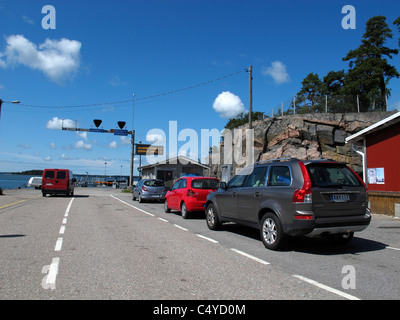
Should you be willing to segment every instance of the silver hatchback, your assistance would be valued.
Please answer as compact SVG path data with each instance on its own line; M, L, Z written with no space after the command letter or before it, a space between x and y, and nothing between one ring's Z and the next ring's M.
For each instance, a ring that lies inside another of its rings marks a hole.
M140 203L145 200L152 201L159 201L163 202L164 201L167 190L165 186L164 181L157 179L141 179L138 183L133 189L133 200L138 199Z

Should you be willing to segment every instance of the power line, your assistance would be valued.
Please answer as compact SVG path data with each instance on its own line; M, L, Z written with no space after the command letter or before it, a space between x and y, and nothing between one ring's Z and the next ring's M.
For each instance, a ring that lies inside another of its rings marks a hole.
M248 72L248 68L241 70L221 77L211 80L190 86L183 88L167 92L157 94L140 98L126 100L122 100L110 102L106 102L89 104L71 105L67 106L38 105L19 103L20 106L36 108L62 109L76 108L97 107L120 104L129 103L135 101L140 101L152 99L173 94L180 92L185 91L210 84L236 75L243 72ZM3 101L3 103L11 103L7 102Z

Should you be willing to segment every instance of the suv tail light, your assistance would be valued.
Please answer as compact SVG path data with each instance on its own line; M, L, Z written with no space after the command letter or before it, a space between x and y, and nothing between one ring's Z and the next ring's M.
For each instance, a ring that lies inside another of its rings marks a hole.
M187 194L188 197L194 197L195 195L194 191L190 189L188 189Z
M300 189L295 190L293 194L293 203L312 203L312 184L307 170L303 162L299 161L299 163L303 177L304 180L303 187Z
M144 186L142 186L142 191L148 191L146 187Z

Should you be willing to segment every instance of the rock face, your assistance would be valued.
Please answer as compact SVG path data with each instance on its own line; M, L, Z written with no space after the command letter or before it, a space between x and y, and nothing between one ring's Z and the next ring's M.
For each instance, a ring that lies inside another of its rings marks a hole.
M368 112L370 113L320 114L292 115L272 118L253 122L254 136L254 161L260 161L281 158L297 158L301 160L309 160L325 158L347 163L358 173L362 173L362 158L352 150L351 144L345 144L345 138L389 116L395 112ZM245 148L247 124L238 128L240 134L232 134L232 150L241 149L244 155ZM229 168L231 178L244 165L244 161L235 161L233 156L233 161ZM221 179L222 168L224 164L222 160L220 164L211 164L211 174ZM223 157L225 140L220 149L220 159L224 159Z

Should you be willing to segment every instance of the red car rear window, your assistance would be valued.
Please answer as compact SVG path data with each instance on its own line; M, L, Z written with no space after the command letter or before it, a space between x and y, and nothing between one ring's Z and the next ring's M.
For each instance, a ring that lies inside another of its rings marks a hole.
M191 187L197 189L217 189L219 186L219 180L213 179L194 179L193 181L192 179Z

